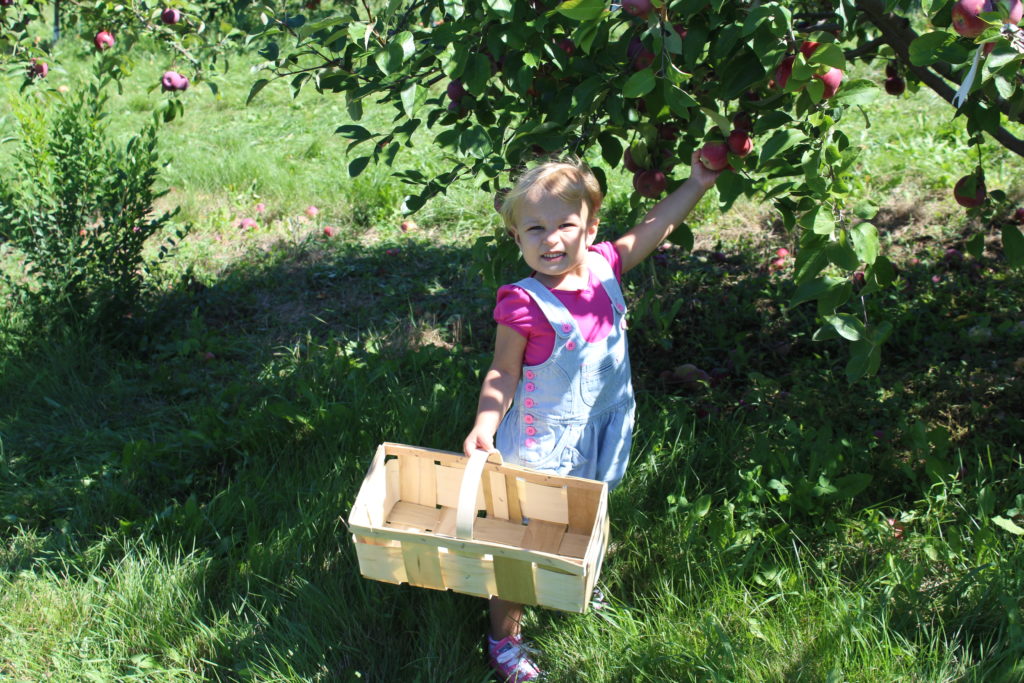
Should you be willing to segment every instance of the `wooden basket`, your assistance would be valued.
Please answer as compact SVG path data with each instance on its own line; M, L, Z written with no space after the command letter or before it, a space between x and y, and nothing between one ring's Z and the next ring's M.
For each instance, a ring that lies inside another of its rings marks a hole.
M574 612L586 612L606 548L608 536L607 486L604 482L540 472L502 463L499 453L479 452L473 456L386 442L378 448L349 516L348 524L354 540L361 572L366 578L486 597L496 596L506 600Z

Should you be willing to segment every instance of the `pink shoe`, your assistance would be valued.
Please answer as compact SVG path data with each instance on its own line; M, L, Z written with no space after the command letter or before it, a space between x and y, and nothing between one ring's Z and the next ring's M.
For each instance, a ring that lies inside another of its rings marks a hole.
M522 641L520 634L516 634L505 638L499 641L495 641L488 636L488 648L490 665L498 675L499 680L508 683L516 683L539 680L541 672L531 657L535 652Z

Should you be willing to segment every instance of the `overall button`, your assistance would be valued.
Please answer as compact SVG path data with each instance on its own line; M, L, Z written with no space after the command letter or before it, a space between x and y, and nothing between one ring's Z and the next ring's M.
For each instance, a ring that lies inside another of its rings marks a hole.
M534 379L535 375L534 371L528 370L525 373L525 377L529 380L530 380Z
M531 436L535 435L537 430L534 427L530 426L525 429L525 433L529 436Z
M562 331L566 333L567 333L571 332L572 328L572 326L568 323L564 323L562 326Z
M535 401L531 398L526 398L524 402L525 407L530 408L534 407L535 403Z
M619 304L616 304L616 309L620 314L624 313L625 309L625 305L621 303L617 303Z
M532 415L528 414L524 416L524 422L529 425L533 424L534 422L534 418Z
M532 438L527 438L524 442L525 447L531 449L535 447L536 445L536 440Z
M529 392L533 392L536 388L533 382L527 382L525 385L525 391Z
M573 351L576 347L575 343L572 341L570 341L566 343L566 347L565 348L570 351Z

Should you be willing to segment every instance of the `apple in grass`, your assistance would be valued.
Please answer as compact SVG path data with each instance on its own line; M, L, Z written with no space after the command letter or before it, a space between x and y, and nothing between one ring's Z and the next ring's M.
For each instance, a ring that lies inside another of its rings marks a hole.
M103 30L97 33L94 38L94 44L97 50L103 51L111 47L115 44L114 36L108 31Z

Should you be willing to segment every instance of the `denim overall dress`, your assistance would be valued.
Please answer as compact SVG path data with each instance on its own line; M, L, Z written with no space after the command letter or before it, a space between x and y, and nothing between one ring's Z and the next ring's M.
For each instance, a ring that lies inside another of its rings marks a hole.
M567 308L542 284L531 277L514 283L532 296L555 331L555 343L550 357L540 365L524 366L512 406L499 425L495 444L506 462L544 471L604 481L613 489L622 478L628 461L632 438L635 406L626 338L626 307L623 295L610 264L600 254L588 252L588 266L603 286L612 303L614 324L606 339L590 343L585 341L575 320Z

